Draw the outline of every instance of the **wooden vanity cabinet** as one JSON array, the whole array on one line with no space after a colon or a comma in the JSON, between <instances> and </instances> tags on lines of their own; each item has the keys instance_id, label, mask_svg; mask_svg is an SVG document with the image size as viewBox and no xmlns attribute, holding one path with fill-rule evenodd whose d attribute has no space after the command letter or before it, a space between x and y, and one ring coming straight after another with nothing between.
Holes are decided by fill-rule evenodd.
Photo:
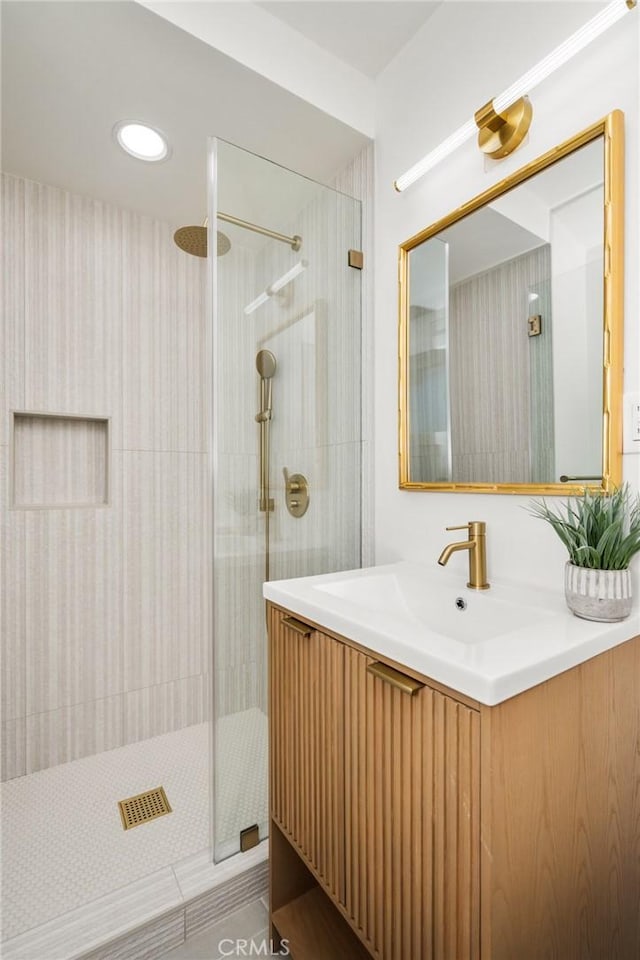
<instances>
[{"instance_id":1,"label":"wooden vanity cabinet","mask_svg":"<svg viewBox=\"0 0 640 960\"><path fill-rule=\"evenodd\" d=\"M271 814L282 832L316 873L325 890L340 902L344 901L344 769L343 696L343 646L335 640L294 619L271 610L270 667L271 776L270 780Z\"/></svg>"},{"instance_id":2,"label":"wooden vanity cabinet","mask_svg":"<svg viewBox=\"0 0 640 960\"><path fill-rule=\"evenodd\" d=\"M271 920L275 939L286 938L294 960L610 960L636 960L640 954L640 636L495 707L488 708L269 603L271 774Z\"/></svg>"},{"instance_id":3,"label":"wooden vanity cabinet","mask_svg":"<svg viewBox=\"0 0 640 960\"><path fill-rule=\"evenodd\" d=\"M477 958L479 950L479 862L478 858L479 798L479 713L424 683L413 694L393 685L395 670L388 670L379 678L366 669L379 660L344 645L344 707L345 902L346 913L373 956L394 960L427 960L432 957Z\"/></svg>"}]
</instances>

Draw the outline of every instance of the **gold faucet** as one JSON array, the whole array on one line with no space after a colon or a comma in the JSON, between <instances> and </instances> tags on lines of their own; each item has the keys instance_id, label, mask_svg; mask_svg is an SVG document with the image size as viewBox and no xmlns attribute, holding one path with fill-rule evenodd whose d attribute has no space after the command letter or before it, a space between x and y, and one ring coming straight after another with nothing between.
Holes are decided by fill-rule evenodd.
<instances>
[{"instance_id":1,"label":"gold faucet","mask_svg":"<svg viewBox=\"0 0 640 960\"><path fill-rule=\"evenodd\" d=\"M446 546L439 557L438 562L442 566L446 565L452 553L463 550L469 550L469 580L467 587L480 590L488 589L490 585L487 580L486 563L486 523L479 521L472 521L467 524L460 526L445 527L447 531L467 529L469 533L468 540L450 544Z\"/></svg>"}]
</instances>

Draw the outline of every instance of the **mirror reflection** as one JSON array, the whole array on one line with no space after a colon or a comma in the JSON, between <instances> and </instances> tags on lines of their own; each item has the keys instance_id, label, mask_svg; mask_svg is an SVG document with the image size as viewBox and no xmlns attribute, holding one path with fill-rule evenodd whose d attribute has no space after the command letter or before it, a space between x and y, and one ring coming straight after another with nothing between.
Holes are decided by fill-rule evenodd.
<instances>
[{"instance_id":1,"label":"mirror reflection","mask_svg":"<svg viewBox=\"0 0 640 960\"><path fill-rule=\"evenodd\" d=\"M577 480L599 483L602 475L604 156L603 137L599 137L411 249L407 255L406 321L407 327L408 480L412 483L459 483L546 484Z\"/></svg>"}]
</instances>

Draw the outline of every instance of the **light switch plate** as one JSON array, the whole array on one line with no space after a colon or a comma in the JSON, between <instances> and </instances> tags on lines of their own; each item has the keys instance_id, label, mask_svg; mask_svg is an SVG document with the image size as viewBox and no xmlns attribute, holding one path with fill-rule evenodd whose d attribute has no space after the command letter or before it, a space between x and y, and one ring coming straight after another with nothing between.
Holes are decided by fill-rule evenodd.
<instances>
[{"instance_id":1,"label":"light switch plate","mask_svg":"<svg viewBox=\"0 0 640 960\"><path fill-rule=\"evenodd\" d=\"M634 453L640 454L640 392L625 393L623 399L623 451L625 454Z\"/></svg>"}]
</instances>

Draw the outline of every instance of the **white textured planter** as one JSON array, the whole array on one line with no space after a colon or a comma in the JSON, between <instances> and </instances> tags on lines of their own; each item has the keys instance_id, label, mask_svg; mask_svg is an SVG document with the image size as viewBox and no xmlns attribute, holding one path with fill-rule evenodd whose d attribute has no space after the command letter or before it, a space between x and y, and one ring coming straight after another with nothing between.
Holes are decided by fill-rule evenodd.
<instances>
[{"instance_id":1,"label":"white textured planter","mask_svg":"<svg viewBox=\"0 0 640 960\"><path fill-rule=\"evenodd\" d=\"M565 595L567 604L575 615L584 619L602 622L613 622L622 620L630 615L632 604L631 570L608 570L584 568L567 562L565 566Z\"/></svg>"}]
</instances>

